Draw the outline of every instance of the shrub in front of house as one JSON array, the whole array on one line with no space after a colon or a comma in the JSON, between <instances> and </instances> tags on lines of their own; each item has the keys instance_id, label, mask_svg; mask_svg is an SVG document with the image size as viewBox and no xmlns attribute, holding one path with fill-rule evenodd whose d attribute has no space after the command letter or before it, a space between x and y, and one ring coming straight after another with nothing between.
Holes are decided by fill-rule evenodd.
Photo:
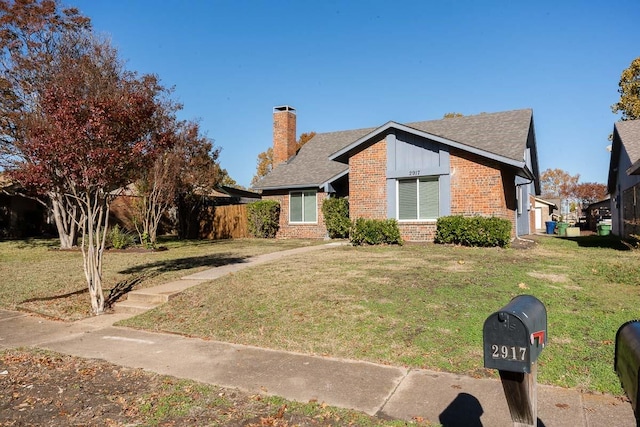
<instances>
[{"instance_id":1,"label":"shrub in front of house","mask_svg":"<svg viewBox=\"0 0 640 427\"><path fill-rule=\"evenodd\" d=\"M324 218L324 222L330 238L347 238L352 224L349 218L349 206L347 198L328 198L330 199L325 199L322 205L322 210Z\"/></svg>"},{"instance_id":2,"label":"shrub in front of house","mask_svg":"<svg viewBox=\"0 0 640 427\"><path fill-rule=\"evenodd\" d=\"M263 200L247 204L248 225L250 233L255 237L262 238L275 238L277 232L279 227L280 205L279 202L272 200Z\"/></svg>"},{"instance_id":3,"label":"shrub in front of house","mask_svg":"<svg viewBox=\"0 0 640 427\"><path fill-rule=\"evenodd\" d=\"M393 219L382 220L358 218L353 225L350 234L350 242L356 246L366 244L370 245L389 244L397 244L401 245L403 243L398 226L397 220Z\"/></svg>"},{"instance_id":4,"label":"shrub in front of house","mask_svg":"<svg viewBox=\"0 0 640 427\"><path fill-rule=\"evenodd\" d=\"M511 239L511 230L512 224L508 220L495 217L482 217L478 216L470 217L465 217L457 215L453 216L440 217L437 221L437 227L435 239L435 243L443 243L458 244L466 246L487 247L507 247Z\"/></svg>"},{"instance_id":5,"label":"shrub in front of house","mask_svg":"<svg viewBox=\"0 0 640 427\"><path fill-rule=\"evenodd\" d=\"M108 236L108 240L111 244L114 249L125 249L130 246L134 245L135 241L133 235L126 230L122 228L117 224L110 229Z\"/></svg>"}]
</instances>

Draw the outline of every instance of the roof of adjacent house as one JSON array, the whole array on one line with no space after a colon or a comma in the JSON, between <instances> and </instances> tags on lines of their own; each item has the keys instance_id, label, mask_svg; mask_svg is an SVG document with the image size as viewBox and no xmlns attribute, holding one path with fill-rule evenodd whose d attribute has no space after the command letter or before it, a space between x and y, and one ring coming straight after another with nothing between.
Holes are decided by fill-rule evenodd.
<instances>
[{"instance_id":1,"label":"roof of adjacent house","mask_svg":"<svg viewBox=\"0 0 640 427\"><path fill-rule=\"evenodd\" d=\"M631 166L627 168L625 172L629 175L635 175L640 174L640 120L629 120L614 123L614 133L610 163L609 170L608 185L608 189L610 193L614 192L617 179L617 171L620 165L620 159L623 148L629 157Z\"/></svg>"},{"instance_id":2,"label":"roof of adjacent house","mask_svg":"<svg viewBox=\"0 0 640 427\"><path fill-rule=\"evenodd\" d=\"M640 167L640 120L634 120L630 121L617 122L615 125L621 140L630 158L632 165L627 171L630 175L636 173Z\"/></svg>"},{"instance_id":3,"label":"roof of adjacent house","mask_svg":"<svg viewBox=\"0 0 640 427\"><path fill-rule=\"evenodd\" d=\"M403 124L391 122L379 127L318 134L299 149L297 154L286 162L278 165L256 185L256 189L270 189L319 187L336 179L348 172L348 166L344 160L352 150L374 138L379 137L392 128L399 129L425 137L434 139L439 142L478 154L523 164L528 137L532 122L532 109L523 109L504 112L483 114Z\"/></svg>"}]
</instances>

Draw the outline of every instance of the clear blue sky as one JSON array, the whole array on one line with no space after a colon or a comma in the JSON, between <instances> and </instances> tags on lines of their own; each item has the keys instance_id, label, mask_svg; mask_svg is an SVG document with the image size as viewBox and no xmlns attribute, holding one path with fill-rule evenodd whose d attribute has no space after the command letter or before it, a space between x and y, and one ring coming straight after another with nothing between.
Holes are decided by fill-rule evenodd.
<instances>
[{"instance_id":1,"label":"clear blue sky","mask_svg":"<svg viewBox=\"0 0 640 427\"><path fill-rule=\"evenodd\" d=\"M619 117L609 109L618 99L619 75L640 53L640 0L563 1L364 1L122 0L62 0L65 5L76 6L93 21L96 32L108 34L131 70L159 75L165 85L175 87L176 98L185 105L181 118L200 119L203 131L222 149L220 163L239 184L248 186L255 172L257 155L272 145L272 107L291 104L297 111L297 132L323 132L380 126L390 120L405 122L439 119L447 112L469 114L533 108L540 169L559 168L581 176L580 182L606 182L609 159L607 138Z\"/></svg>"}]
</instances>

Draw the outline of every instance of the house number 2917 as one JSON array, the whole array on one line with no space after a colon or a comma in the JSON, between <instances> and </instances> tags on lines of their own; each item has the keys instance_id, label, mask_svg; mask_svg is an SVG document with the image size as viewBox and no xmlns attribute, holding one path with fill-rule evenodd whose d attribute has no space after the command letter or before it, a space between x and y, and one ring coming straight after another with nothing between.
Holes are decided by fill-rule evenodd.
<instances>
[{"instance_id":1,"label":"house number 2917","mask_svg":"<svg viewBox=\"0 0 640 427\"><path fill-rule=\"evenodd\" d=\"M410 170L409 172L409 176L419 176L420 174L420 170Z\"/></svg>"},{"instance_id":2,"label":"house number 2917","mask_svg":"<svg viewBox=\"0 0 640 427\"><path fill-rule=\"evenodd\" d=\"M525 359L527 348L523 347L500 345L493 344L491 347L492 355L492 359L502 359L516 361L524 361Z\"/></svg>"}]
</instances>

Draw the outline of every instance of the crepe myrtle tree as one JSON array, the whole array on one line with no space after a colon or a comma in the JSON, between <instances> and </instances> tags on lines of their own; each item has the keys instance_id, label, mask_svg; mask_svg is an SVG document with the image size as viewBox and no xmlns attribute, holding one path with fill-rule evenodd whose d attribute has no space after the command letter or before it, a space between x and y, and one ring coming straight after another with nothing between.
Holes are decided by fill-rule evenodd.
<instances>
[{"instance_id":1,"label":"crepe myrtle tree","mask_svg":"<svg viewBox=\"0 0 640 427\"><path fill-rule=\"evenodd\" d=\"M55 66L54 58L60 42L65 35L74 34L89 30L91 26L89 18L82 16L76 8L63 8L58 0L0 0L0 168L9 169L17 160L24 159L16 143L24 139L26 117L38 109L43 89L47 86L50 74ZM22 195L33 198L50 210L58 230L61 248L70 248L77 243L77 222L79 213L74 202L55 186L51 186L47 192L36 195L27 191Z\"/></svg>"},{"instance_id":2,"label":"crepe myrtle tree","mask_svg":"<svg viewBox=\"0 0 640 427\"><path fill-rule=\"evenodd\" d=\"M227 175L226 171L220 168L218 161L220 149L213 146L213 142L201 133L199 123L192 121L175 122L175 118L165 117L162 134L166 139L163 150L157 150L156 155L151 157L148 166L142 169L140 177L135 184L137 198L134 204L134 223L142 241L151 246L155 245L160 221L163 215L170 207L177 205L179 219L178 230L188 229L188 218L196 214L201 205L186 202L185 198L198 200L198 195L203 196L214 190ZM180 233L182 238L184 233Z\"/></svg>"},{"instance_id":3,"label":"crepe myrtle tree","mask_svg":"<svg viewBox=\"0 0 640 427\"><path fill-rule=\"evenodd\" d=\"M163 147L166 139L153 137L160 96L166 92L155 76L147 75L141 76L124 70L116 52L107 41L97 39L88 33L79 36L67 37L62 43L54 62L56 72L50 76L47 86L42 90L38 108L28 115L24 123L24 138L16 143L24 160L15 165L13 173L20 181L43 192L56 191L74 203L79 213L77 220L80 232L84 271L90 295L92 311L96 315L104 312L104 298L102 290L102 264L109 222L108 207L114 191L134 181L147 158Z\"/></svg>"}]
</instances>

